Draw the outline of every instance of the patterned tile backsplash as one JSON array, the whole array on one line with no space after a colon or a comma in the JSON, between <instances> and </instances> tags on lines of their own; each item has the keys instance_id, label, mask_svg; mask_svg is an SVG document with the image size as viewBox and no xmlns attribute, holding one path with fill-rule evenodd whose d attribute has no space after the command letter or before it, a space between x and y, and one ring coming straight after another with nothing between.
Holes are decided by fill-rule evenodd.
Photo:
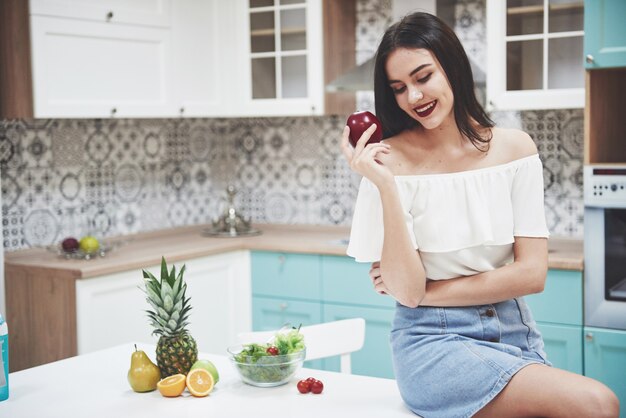
<instances>
[{"instance_id":1,"label":"patterned tile backsplash","mask_svg":"<svg viewBox=\"0 0 626 418\"><path fill-rule=\"evenodd\" d=\"M0 161L4 247L8 251L57 242L67 235L80 236L91 233L101 237L124 235L176 226L206 223L218 217L224 206L226 185L233 184L237 189L236 203L243 213L255 222L349 225L360 178L349 170L337 146L344 121L344 115L317 117L219 119L108 119L0 120ZM546 214L552 235L582 238L582 194L583 110L499 112L492 115L498 125L525 129L535 140L544 164ZM365 23L389 19L390 0L358 0L357 53L360 62L373 52L384 26ZM480 56L485 52L475 38L481 30L468 30L467 22L484 25L484 1L459 0L456 13L459 24L456 28L467 49ZM372 95L364 92L359 98L366 106Z\"/></svg>"}]
</instances>

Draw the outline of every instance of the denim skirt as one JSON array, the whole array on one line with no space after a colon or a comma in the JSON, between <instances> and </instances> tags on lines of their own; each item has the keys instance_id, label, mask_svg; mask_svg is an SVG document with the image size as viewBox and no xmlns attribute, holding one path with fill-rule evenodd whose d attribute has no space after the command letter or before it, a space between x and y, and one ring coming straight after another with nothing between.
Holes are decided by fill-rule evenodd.
<instances>
[{"instance_id":1,"label":"denim skirt","mask_svg":"<svg viewBox=\"0 0 626 418\"><path fill-rule=\"evenodd\" d=\"M424 307L410 308L397 304L390 338L396 379L403 400L413 412L425 418L470 417L492 400L521 368L534 363L551 365L546 359L542 340L530 311L523 298L516 298L495 304L465 307Z\"/></svg>"}]
</instances>

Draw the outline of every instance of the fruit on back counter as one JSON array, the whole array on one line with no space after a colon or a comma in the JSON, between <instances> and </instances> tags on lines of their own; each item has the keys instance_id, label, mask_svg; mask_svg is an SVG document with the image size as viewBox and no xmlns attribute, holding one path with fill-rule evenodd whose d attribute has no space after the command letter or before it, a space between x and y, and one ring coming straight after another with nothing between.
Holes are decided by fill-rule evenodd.
<instances>
[{"instance_id":1,"label":"fruit on back counter","mask_svg":"<svg viewBox=\"0 0 626 418\"><path fill-rule=\"evenodd\" d=\"M153 391L157 388L157 384L161 377L160 370L149 358L144 351L138 350L135 344L135 350L131 356L131 362L127 377L129 383L132 389L136 392L148 392Z\"/></svg>"},{"instance_id":2,"label":"fruit on back counter","mask_svg":"<svg viewBox=\"0 0 626 418\"><path fill-rule=\"evenodd\" d=\"M377 126L375 131L367 142L367 144L380 142L383 138L382 127L381 123L375 115L368 111L359 111L350 115L346 124L350 127L349 141L354 148L357 142L365 131L375 122Z\"/></svg>"},{"instance_id":3,"label":"fruit on back counter","mask_svg":"<svg viewBox=\"0 0 626 418\"><path fill-rule=\"evenodd\" d=\"M72 253L76 252L79 248L79 242L76 238L72 237L68 237L63 240L61 244L63 251L67 252L68 253Z\"/></svg>"},{"instance_id":4,"label":"fruit on back counter","mask_svg":"<svg viewBox=\"0 0 626 418\"><path fill-rule=\"evenodd\" d=\"M99 241L93 236L89 235L82 237L79 244L80 248L84 253L88 254L92 254L98 251L98 250L100 246Z\"/></svg>"},{"instance_id":5,"label":"fruit on back counter","mask_svg":"<svg viewBox=\"0 0 626 418\"><path fill-rule=\"evenodd\" d=\"M190 298L186 296L187 285L184 280L185 264L176 275L176 266L172 266L169 274L165 258L162 256L160 280L151 273L142 269L144 280L146 299L153 309L147 311L150 323L154 327L152 334L160 336L156 349L157 363L163 378L176 374L186 375L197 360L198 351L195 339L191 336L186 328L189 323L188 319L191 308L190 303Z\"/></svg>"}]
</instances>

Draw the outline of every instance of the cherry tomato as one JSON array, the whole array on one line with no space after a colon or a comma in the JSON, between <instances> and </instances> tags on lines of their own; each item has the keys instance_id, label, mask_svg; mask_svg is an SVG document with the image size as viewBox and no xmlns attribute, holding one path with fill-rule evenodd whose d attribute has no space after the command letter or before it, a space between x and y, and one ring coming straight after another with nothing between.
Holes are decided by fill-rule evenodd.
<instances>
[{"instance_id":1,"label":"cherry tomato","mask_svg":"<svg viewBox=\"0 0 626 418\"><path fill-rule=\"evenodd\" d=\"M271 346L266 349L266 353L270 355L274 356L279 354L279 352L278 348L274 346Z\"/></svg>"},{"instance_id":2,"label":"cherry tomato","mask_svg":"<svg viewBox=\"0 0 626 418\"><path fill-rule=\"evenodd\" d=\"M297 388L300 393L305 394L311 391L310 383L306 380L300 380L297 384Z\"/></svg>"},{"instance_id":3,"label":"cherry tomato","mask_svg":"<svg viewBox=\"0 0 626 418\"><path fill-rule=\"evenodd\" d=\"M310 384L310 389L313 394L318 394L322 393L324 386L322 382L318 380L316 380L316 381Z\"/></svg>"},{"instance_id":4,"label":"cherry tomato","mask_svg":"<svg viewBox=\"0 0 626 418\"><path fill-rule=\"evenodd\" d=\"M305 380L310 383L310 384L316 381L318 379L316 379L312 377L309 377Z\"/></svg>"}]
</instances>

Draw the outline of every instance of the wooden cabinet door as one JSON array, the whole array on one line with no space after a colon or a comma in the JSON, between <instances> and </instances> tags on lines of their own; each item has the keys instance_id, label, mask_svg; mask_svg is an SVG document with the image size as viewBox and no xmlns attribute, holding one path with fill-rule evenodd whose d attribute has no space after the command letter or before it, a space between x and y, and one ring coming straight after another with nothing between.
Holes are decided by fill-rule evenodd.
<instances>
[{"instance_id":1,"label":"wooden cabinet door","mask_svg":"<svg viewBox=\"0 0 626 418\"><path fill-rule=\"evenodd\" d=\"M177 114L172 99L172 69L170 29L144 26L120 25L76 19L42 16L31 16L32 57L35 117L43 118L68 117L170 117Z\"/></svg>"},{"instance_id":2,"label":"wooden cabinet door","mask_svg":"<svg viewBox=\"0 0 626 418\"><path fill-rule=\"evenodd\" d=\"M626 418L626 408L622 407L626 404L626 331L613 330L589 327L585 327L584 332L585 336L584 341L584 366L585 375L598 380L602 382L612 389L618 397L622 406L620 417Z\"/></svg>"},{"instance_id":3,"label":"wooden cabinet door","mask_svg":"<svg viewBox=\"0 0 626 418\"><path fill-rule=\"evenodd\" d=\"M586 61L586 68L590 69L599 68L626 67L626 27L624 23L626 19L626 3L622 0L586 0L584 4L585 9L584 18L585 31L584 44L584 50Z\"/></svg>"}]
</instances>

